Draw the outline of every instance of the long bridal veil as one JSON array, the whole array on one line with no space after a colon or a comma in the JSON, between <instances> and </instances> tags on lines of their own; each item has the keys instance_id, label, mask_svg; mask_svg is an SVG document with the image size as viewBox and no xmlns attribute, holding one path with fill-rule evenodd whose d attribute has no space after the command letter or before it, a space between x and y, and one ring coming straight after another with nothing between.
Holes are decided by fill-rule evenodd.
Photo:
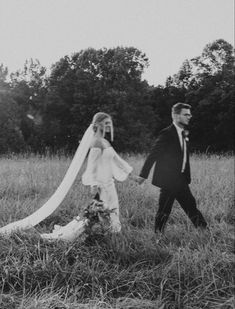
<instances>
[{"instance_id":1,"label":"long bridal veil","mask_svg":"<svg viewBox=\"0 0 235 309\"><path fill-rule=\"evenodd\" d=\"M19 230L27 229L36 225L42 221L55 211L59 206L65 197L72 185L85 159L89 149L93 135L94 137L93 125L91 124L85 132L71 163L62 181L57 189L47 202L32 214L23 219L13 222L1 228L0 229L0 233L10 233L14 231Z\"/></svg>"}]
</instances>

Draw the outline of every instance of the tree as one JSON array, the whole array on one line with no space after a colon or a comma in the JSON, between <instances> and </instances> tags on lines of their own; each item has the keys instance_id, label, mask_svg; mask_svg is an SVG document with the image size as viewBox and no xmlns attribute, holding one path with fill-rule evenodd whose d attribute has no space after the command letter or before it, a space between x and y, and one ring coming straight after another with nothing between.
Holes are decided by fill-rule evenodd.
<instances>
[{"instance_id":1,"label":"tree","mask_svg":"<svg viewBox=\"0 0 235 309\"><path fill-rule=\"evenodd\" d=\"M19 126L20 119L19 118L19 112L17 104L13 98L11 94L10 87L7 81L8 70L2 64L0 67L0 153L13 152L11 151L17 152L21 151L25 147L23 136Z\"/></svg>"},{"instance_id":2,"label":"tree","mask_svg":"<svg viewBox=\"0 0 235 309\"><path fill-rule=\"evenodd\" d=\"M184 88L186 89L191 88L195 85L195 81L194 70L193 64L191 60L186 59L183 63L179 70L177 74L173 75L173 78L171 77L168 78L166 82L166 87L171 86L179 88Z\"/></svg>"},{"instance_id":3,"label":"tree","mask_svg":"<svg viewBox=\"0 0 235 309\"><path fill-rule=\"evenodd\" d=\"M43 146L42 133L42 115L44 110L44 106L45 96L47 92L47 81L46 68L42 66L38 60L29 59L25 62L23 70L19 70L11 74L10 79L11 93L14 99L17 103L20 116L20 129L24 137L24 139L30 149L31 150L36 151L40 150Z\"/></svg>"},{"instance_id":4,"label":"tree","mask_svg":"<svg viewBox=\"0 0 235 309\"><path fill-rule=\"evenodd\" d=\"M0 67L0 89L2 90L8 88L8 83L6 81L8 74L8 69L6 66L5 68L3 64L1 64Z\"/></svg>"},{"instance_id":5,"label":"tree","mask_svg":"<svg viewBox=\"0 0 235 309\"><path fill-rule=\"evenodd\" d=\"M232 45L222 39L219 39L215 41L206 45L201 55L191 60L192 64L194 65L195 75L199 83L202 82L205 78L218 75L218 74L222 74L224 79L230 78L233 76L234 62L234 51Z\"/></svg>"},{"instance_id":6,"label":"tree","mask_svg":"<svg viewBox=\"0 0 235 309\"><path fill-rule=\"evenodd\" d=\"M152 118L151 107L146 104L145 97L148 87L147 83L141 80L141 76L145 67L148 65L148 60L142 52L132 47L125 48L121 47L110 49L105 48L97 50L90 48L74 54L70 57L66 56L54 65L52 71L49 81L48 93L46 107L48 118L44 120L48 126L54 126L55 123L59 124L53 132L59 147L65 147L66 145L71 149L75 148L79 139L88 125L91 121L94 114L99 111L103 111L109 113L113 116L116 129L116 135L115 142L118 149L125 150L141 151L145 144L143 140L147 142L153 117ZM47 142L52 143L52 134ZM146 134L141 142L140 135Z\"/></svg>"},{"instance_id":7,"label":"tree","mask_svg":"<svg viewBox=\"0 0 235 309\"><path fill-rule=\"evenodd\" d=\"M194 85L189 85L186 97L186 102L191 103L193 107L195 116L192 121L193 133L198 149L200 144L203 150L210 148L212 150L229 150L233 149L234 130L233 131L234 111L233 99L234 95L233 79L234 77L234 61L233 46L221 39L206 45L206 46L203 50L202 55L191 60L194 66Z\"/></svg>"},{"instance_id":8,"label":"tree","mask_svg":"<svg viewBox=\"0 0 235 309\"><path fill-rule=\"evenodd\" d=\"M221 82L231 85L234 69L234 53L232 45L222 39L220 39L208 44L207 44L203 50L201 55L190 60L186 59L183 63L178 72L169 79L167 80L168 84L170 80L171 86L182 87L189 89L195 89L202 85L206 79L214 76L221 75L223 78L219 81L221 87Z\"/></svg>"}]
</instances>

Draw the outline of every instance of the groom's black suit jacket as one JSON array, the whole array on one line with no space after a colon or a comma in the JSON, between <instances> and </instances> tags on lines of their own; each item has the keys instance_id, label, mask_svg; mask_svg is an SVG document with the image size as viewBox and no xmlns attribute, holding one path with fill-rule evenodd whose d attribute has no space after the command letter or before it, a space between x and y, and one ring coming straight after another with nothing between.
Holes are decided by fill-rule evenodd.
<instances>
[{"instance_id":1,"label":"groom's black suit jacket","mask_svg":"<svg viewBox=\"0 0 235 309\"><path fill-rule=\"evenodd\" d=\"M164 129L160 132L152 149L146 160L140 173L140 177L147 178L152 167L156 162L153 174L152 184L161 188L173 190L177 189L182 183L183 178L189 185L191 180L190 173L189 153L188 148L188 142L187 145L187 158L186 165L183 177L181 171L183 160L183 153L176 128L173 124L168 127Z\"/></svg>"}]
</instances>

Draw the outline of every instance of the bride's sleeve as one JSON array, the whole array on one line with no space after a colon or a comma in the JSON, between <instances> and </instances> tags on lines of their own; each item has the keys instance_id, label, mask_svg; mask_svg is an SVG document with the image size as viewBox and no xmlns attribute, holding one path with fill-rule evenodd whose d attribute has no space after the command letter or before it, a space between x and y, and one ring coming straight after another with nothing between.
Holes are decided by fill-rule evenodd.
<instances>
[{"instance_id":1,"label":"bride's sleeve","mask_svg":"<svg viewBox=\"0 0 235 309\"><path fill-rule=\"evenodd\" d=\"M120 181L124 181L133 170L133 168L124 160L115 152L114 153L114 167L113 171L114 175L115 178Z\"/></svg>"},{"instance_id":2,"label":"bride's sleeve","mask_svg":"<svg viewBox=\"0 0 235 309\"><path fill-rule=\"evenodd\" d=\"M97 148L95 147L91 148L88 157L86 170L82 176L82 182L85 186L86 185L94 186L98 184L97 181L97 174L98 162L101 155L101 149L97 147Z\"/></svg>"}]
</instances>

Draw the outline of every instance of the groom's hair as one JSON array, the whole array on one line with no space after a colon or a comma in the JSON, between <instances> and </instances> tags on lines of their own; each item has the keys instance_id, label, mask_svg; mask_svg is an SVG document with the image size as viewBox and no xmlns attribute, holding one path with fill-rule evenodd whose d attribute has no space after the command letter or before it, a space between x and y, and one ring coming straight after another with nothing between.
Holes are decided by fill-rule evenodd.
<instances>
[{"instance_id":1,"label":"groom's hair","mask_svg":"<svg viewBox=\"0 0 235 309\"><path fill-rule=\"evenodd\" d=\"M172 106L172 114L180 114L182 109L191 109L191 106L189 104L181 103L179 102Z\"/></svg>"}]
</instances>

